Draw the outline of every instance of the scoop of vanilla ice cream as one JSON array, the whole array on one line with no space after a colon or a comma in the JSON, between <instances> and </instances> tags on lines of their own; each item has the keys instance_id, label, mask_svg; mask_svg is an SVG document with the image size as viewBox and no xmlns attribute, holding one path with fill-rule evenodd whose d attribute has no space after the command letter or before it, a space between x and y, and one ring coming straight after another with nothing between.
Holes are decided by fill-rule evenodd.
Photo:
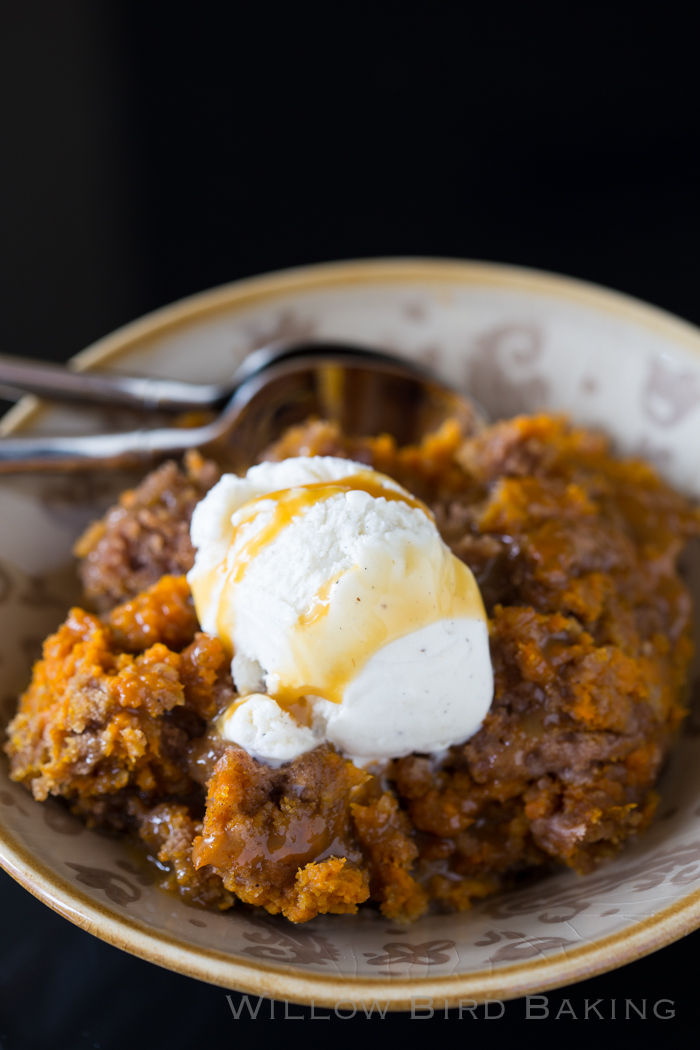
<instances>
[{"instance_id":1,"label":"scoop of vanilla ice cream","mask_svg":"<svg viewBox=\"0 0 700 1050\"><path fill-rule=\"evenodd\" d=\"M397 757L416 751L433 752L467 739L479 728L492 700L493 682L485 614L478 589L470 570L446 548L428 511L395 482L359 463L331 457L300 457L253 467L244 478L226 474L195 509L191 531L197 559L188 577L203 630L220 637L233 651L232 671L237 689L244 696L219 723L222 734L265 761L287 761L327 740L360 763ZM303 705L304 719L294 716Z\"/></svg>"}]
</instances>

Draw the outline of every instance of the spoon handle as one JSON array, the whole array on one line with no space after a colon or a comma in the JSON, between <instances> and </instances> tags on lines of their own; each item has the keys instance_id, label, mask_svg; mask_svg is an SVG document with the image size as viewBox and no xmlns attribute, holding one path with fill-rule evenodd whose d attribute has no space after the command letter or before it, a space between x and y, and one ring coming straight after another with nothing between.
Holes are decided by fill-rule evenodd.
<instances>
[{"instance_id":1,"label":"spoon handle","mask_svg":"<svg viewBox=\"0 0 700 1050\"><path fill-rule=\"evenodd\" d=\"M395 363L396 356L371 348L324 341L292 340L268 344L248 354L227 384L197 384L183 381L100 372L76 371L63 365L0 354L0 397L16 401L25 393L62 401L102 404L148 411L176 412L221 407L242 382L280 361L302 355L326 355L330 352L352 352L354 356Z\"/></svg>"},{"instance_id":2,"label":"spoon handle","mask_svg":"<svg viewBox=\"0 0 700 1050\"><path fill-rule=\"evenodd\" d=\"M77 372L56 364L0 354L0 396L4 395L15 401L25 393L71 402L97 403L143 410L178 411L215 407L225 399L231 388L214 384L195 384L173 380L144 377L133 377L101 372Z\"/></svg>"},{"instance_id":3,"label":"spoon handle","mask_svg":"<svg viewBox=\"0 0 700 1050\"><path fill-rule=\"evenodd\" d=\"M215 428L210 426L197 428L169 428L97 435L3 438L0 442L0 476L11 473L44 471L57 472L68 472L103 469L132 468L166 455L178 455L190 448L199 446L216 434Z\"/></svg>"}]
</instances>

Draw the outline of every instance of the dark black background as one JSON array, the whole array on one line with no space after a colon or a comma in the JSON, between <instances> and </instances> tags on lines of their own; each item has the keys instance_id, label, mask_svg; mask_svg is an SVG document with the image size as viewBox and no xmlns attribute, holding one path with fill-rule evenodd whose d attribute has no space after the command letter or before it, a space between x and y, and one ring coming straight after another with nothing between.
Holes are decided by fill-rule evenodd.
<instances>
[{"instance_id":1,"label":"dark black background","mask_svg":"<svg viewBox=\"0 0 700 1050\"><path fill-rule=\"evenodd\" d=\"M394 255L433 255L485 259L544 268L607 284L699 322L700 230L698 141L700 8L695 2L433 3L160 2L145 0L19 0L1 6L0 351L61 360L122 323L188 293L236 278L287 266L343 258ZM138 1045L182 1047L214 1038L226 1045L241 1037L308 1039L308 1026L234 1022L223 992L125 956L61 920L2 875L0 887L0 1050ZM670 1021L635 1022L634 1034L658 1038L692 1021L698 933L651 957L563 992L581 1015L584 998L673 998L678 1014ZM566 1021L525 1026L534 1038L559 1029L576 1045L600 1029ZM515 1001L487 1037L505 1036L524 1023L524 1003ZM383 1023L354 1020L341 1030L366 1037L410 1020L396 1017ZM477 1038L485 1023L450 1019L449 1038ZM617 1021L618 1039L629 1023Z\"/></svg>"}]
</instances>

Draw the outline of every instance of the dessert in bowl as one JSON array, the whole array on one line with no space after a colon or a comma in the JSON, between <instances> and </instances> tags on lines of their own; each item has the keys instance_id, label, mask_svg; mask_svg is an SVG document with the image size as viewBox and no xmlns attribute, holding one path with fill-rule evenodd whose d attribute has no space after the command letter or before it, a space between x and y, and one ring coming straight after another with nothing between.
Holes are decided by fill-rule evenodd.
<instances>
[{"instance_id":1,"label":"dessert in bowl","mask_svg":"<svg viewBox=\"0 0 700 1050\"><path fill-rule=\"evenodd\" d=\"M618 860L579 880L554 874L532 886L518 886L521 874L554 858L585 872L651 821L656 799L651 792L682 713L689 655L689 598L673 564L684 537L691 537L698 515L646 465L610 456L604 439L550 416L523 416L466 438L447 429L417 449L397 449L383 439L352 440L321 422L291 433L268 453L279 462L254 469L272 474L302 462L327 472L319 481L248 483L250 497L237 506L228 497L243 482L220 480L196 510L193 534L204 562L188 565L187 524L173 519L158 533L164 507L196 502L214 468L190 463L189 478L166 466L87 535L81 548L93 600L114 607L100 621L94 614L74 613L51 643L10 734L14 778L30 782L38 798L54 790L96 824L137 833L162 866L145 893L137 887L149 877L116 841L98 839L99 848L115 851L110 866L68 861L81 885L131 899L120 925L139 940L143 896L162 925L162 909L183 907L154 884L163 881L216 912L174 910L155 935L160 949L177 923L207 931L197 958L207 960L198 973L239 987L256 987L240 960L269 960L279 991L294 987L291 998L322 997L329 960L362 956L364 975L345 971L344 990L384 986L395 1007L406 1001L407 977L440 994L504 988L510 993L571 979L571 929L553 932L545 905L513 934L496 916L527 913L527 902L595 893L595 879L605 879L607 906ZM382 519L374 538L407 529L444 555L440 566L469 565L480 583L494 640L495 696L488 715L488 680L475 687L473 721L412 738L406 746L359 729L349 716L362 702L352 698L352 675L337 698L338 667L310 683L308 671L296 680L280 653L288 636L252 629L274 618L274 599L290 607L282 533L215 597L206 575L226 562L226 577L236 576L236 554L206 554L205 508L220 502L267 529L271 496L323 485L334 491L290 522L322 540L332 503L373 539L368 513ZM344 291L337 270L311 275L304 308L345 322L358 285L365 309L356 315L385 326L393 309L419 329L433 308L448 340L458 312L443 305L450 287L473 326L475 316L491 309L501 321L524 299L561 324L561 306L545 280L537 292L518 289L519 274L430 266L382 268ZM494 326L471 340L472 382L499 383L512 402L518 384L493 372L504 344L513 355L513 376L535 360L532 322L505 331ZM347 564L318 585L331 582L321 619L311 616L307 629L337 630L346 622L358 575ZM132 556L139 542L188 570L202 627L199 633L180 577ZM484 630L483 612L445 606L431 626L468 623ZM38 745L38 717L63 735L49 762ZM237 906L226 914L235 897L298 921L313 920L304 928ZM544 408L544 378L520 374L520 388ZM187 802L193 783L209 785L204 815ZM56 724L50 711L70 693L72 725ZM489 976L463 962L468 938L474 955L488 955ZM621 911L598 903L575 904L587 923L594 907L611 915ZM313 918L318 912L352 911L370 897L376 905L357 914ZM548 406L577 416L575 403L549 394ZM115 547L132 544L128 573L114 559ZM628 853L652 851L657 824ZM580 305L585 329L600 304ZM680 460L668 474L689 489ZM628 450L638 436L633 430L615 435ZM272 602L255 612L255 594L266 590ZM415 919L410 942L395 924ZM294 971L283 959L312 955ZM271 854L262 858L250 845L263 840ZM681 878L689 880L687 853L681 856ZM475 648L478 631L457 640ZM284 714L295 733L278 733ZM309 594L295 615L309 616ZM220 326L221 301L211 310Z\"/></svg>"}]
</instances>

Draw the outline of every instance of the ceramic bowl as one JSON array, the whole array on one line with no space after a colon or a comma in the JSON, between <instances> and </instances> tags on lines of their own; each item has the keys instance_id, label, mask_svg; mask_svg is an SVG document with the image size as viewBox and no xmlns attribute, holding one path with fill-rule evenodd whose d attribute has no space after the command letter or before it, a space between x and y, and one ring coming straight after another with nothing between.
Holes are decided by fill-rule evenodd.
<instances>
[{"instance_id":1,"label":"ceramic bowl","mask_svg":"<svg viewBox=\"0 0 700 1050\"><path fill-rule=\"evenodd\" d=\"M432 997L435 1006L464 999L508 998L556 987L614 968L663 946L700 925L700 723L691 715L661 783L662 806L648 833L591 876L579 877L565 870L527 888L489 899L458 915L427 916L409 927L397 927L370 908L355 916L323 916L300 927L262 912L213 914L191 909L147 882L122 843L86 830L55 803L39 804L8 778L6 761L0 761L0 862L20 883L55 910L106 941L166 967L229 988L296 1002L333 1005L342 1000L390 1003L390 1009L406 1009L418 997ZM246 353L279 335L365 341L413 358L473 392L495 417L542 408L569 413L576 422L605 428L622 452L644 455L677 487L700 497L700 333L686 323L629 298L561 277L500 266L434 260L389 260L322 265L239 282L169 306L108 336L76 358L78 366L203 381L226 379ZM60 622L76 591L70 546L85 524L104 510L128 479L104 473L87 477L48 475L5 479L0 486L0 698L5 722L26 682L43 637ZM4 419L4 432L58 432L114 429L132 423L124 413L46 406L27 399ZM700 605L700 559L689 557L687 570Z\"/></svg>"}]
</instances>

